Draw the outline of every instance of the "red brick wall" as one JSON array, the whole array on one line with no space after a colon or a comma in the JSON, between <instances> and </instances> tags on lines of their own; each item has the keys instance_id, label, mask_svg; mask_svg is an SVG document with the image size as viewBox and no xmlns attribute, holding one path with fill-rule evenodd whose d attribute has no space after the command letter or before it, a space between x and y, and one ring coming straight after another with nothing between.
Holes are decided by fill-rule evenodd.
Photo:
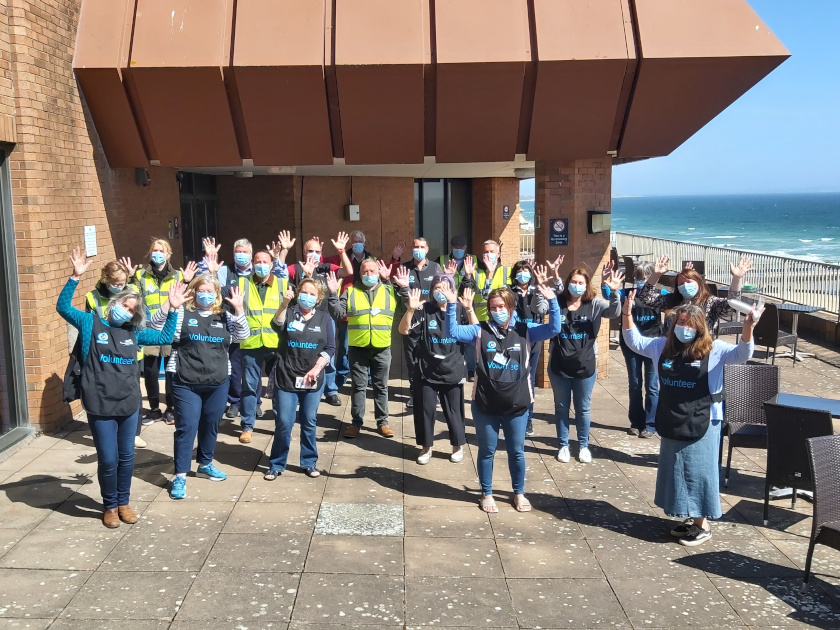
<instances>
[{"instance_id":1,"label":"red brick wall","mask_svg":"<svg viewBox=\"0 0 840 630\"><path fill-rule=\"evenodd\" d=\"M519 199L519 180L515 178L479 178L473 180L472 197L473 249L477 252L482 252L482 242L492 239L503 242L501 258L504 265L510 266L519 260L519 216L516 210ZM508 220L503 219L503 208L506 204L510 208L510 216Z\"/></svg>"}]
</instances>

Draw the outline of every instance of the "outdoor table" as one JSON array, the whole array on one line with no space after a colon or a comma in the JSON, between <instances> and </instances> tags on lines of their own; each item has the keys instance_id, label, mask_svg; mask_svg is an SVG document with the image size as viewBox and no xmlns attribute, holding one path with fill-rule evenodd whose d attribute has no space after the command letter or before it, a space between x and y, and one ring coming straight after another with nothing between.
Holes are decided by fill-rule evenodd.
<instances>
[{"instance_id":1,"label":"outdoor table","mask_svg":"<svg viewBox=\"0 0 840 630\"><path fill-rule=\"evenodd\" d=\"M823 309L819 307L789 303L776 304L777 310L782 311L788 311L792 313L792 319L791 330L792 334L797 335L798 321L800 313L812 313ZM805 358L815 356L811 353L801 352L797 351L797 360L802 360ZM787 351L776 355L776 358L783 358L792 356L792 353Z\"/></svg>"},{"instance_id":2,"label":"outdoor table","mask_svg":"<svg viewBox=\"0 0 840 630\"><path fill-rule=\"evenodd\" d=\"M633 258L634 258L634 262L638 263L640 258L653 255L652 251L651 253L635 253L623 254L623 256L627 256Z\"/></svg>"}]
</instances>

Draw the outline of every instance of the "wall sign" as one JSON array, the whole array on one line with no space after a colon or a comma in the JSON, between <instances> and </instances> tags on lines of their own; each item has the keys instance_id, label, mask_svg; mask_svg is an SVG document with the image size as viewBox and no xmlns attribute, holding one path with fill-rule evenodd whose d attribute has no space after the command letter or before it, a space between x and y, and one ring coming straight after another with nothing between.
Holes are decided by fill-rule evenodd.
<instances>
[{"instance_id":1,"label":"wall sign","mask_svg":"<svg viewBox=\"0 0 840 630\"><path fill-rule=\"evenodd\" d=\"M84 226L84 240L86 255L88 257L93 257L98 254L96 230L95 225Z\"/></svg>"},{"instance_id":2,"label":"wall sign","mask_svg":"<svg viewBox=\"0 0 840 630\"><path fill-rule=\"evenodd\" d=\"M505 220L509 220L510 218L510 206L508 205L504 205L503 208L503 219Z\"/></svg>"},{"instance_id":3,"label":"wall sign","mask_svg":"<svg viewBox=\"0 0 840 630\"><path fill-rule=\"evenodd\" d=\"M549 246L564 246L568 245L568 219L564 218L559 218L550 220L549 233Z\"/></svg>"}]
</instances>

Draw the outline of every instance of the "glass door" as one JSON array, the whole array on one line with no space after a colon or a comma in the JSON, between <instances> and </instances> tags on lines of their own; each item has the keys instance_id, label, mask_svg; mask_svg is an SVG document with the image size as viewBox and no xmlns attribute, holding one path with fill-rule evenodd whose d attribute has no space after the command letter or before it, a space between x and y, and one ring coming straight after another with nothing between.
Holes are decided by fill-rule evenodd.
<instances>
[{"instance_id":1,"label":"glass door","mask_svg":"<svg viewBox=\"0 0 840 630\"><path fill-rule=\"evenodd\" d=\"M423 179L415 181L415 213L416 236L423 236L429 244L429 257L434 260L449 252L449 241L454 236L464 236L467 240L469 250L471 246L471 191L472 183L470 179Z\"/></svg>"},{"instance_id":2,"label":"glass door","mask_svg":"<svg viewBox=\"0 0 840 630\"><path fill-rule=\"evenodd\" d=\"M207 237L217 238L217 210L218 206L215 176L183 172L178 173L180 189L181 226L185 263L190 260L197 261L203 257L202 240Z\"/></svg>"}]
</instances>

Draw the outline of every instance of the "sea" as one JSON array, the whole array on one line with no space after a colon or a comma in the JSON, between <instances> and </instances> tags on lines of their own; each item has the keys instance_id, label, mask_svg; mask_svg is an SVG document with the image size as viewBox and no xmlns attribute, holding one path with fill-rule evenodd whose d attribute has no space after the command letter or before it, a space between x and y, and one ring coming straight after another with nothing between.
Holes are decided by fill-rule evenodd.
<instances>
[{"instance_id":1,"label":"sea","mask_svg":"<svg viewBox=\"0 0 840 630\"><path fill-rule=\"evenodd\" d=\"M840 264L840 193L805 193L797 194L620 197L612 199L612 229L616 231L776 255L802 258L813 261ZM533 223L534 200L521 200L523 220Z\"/></svg>"}]
</instances>

